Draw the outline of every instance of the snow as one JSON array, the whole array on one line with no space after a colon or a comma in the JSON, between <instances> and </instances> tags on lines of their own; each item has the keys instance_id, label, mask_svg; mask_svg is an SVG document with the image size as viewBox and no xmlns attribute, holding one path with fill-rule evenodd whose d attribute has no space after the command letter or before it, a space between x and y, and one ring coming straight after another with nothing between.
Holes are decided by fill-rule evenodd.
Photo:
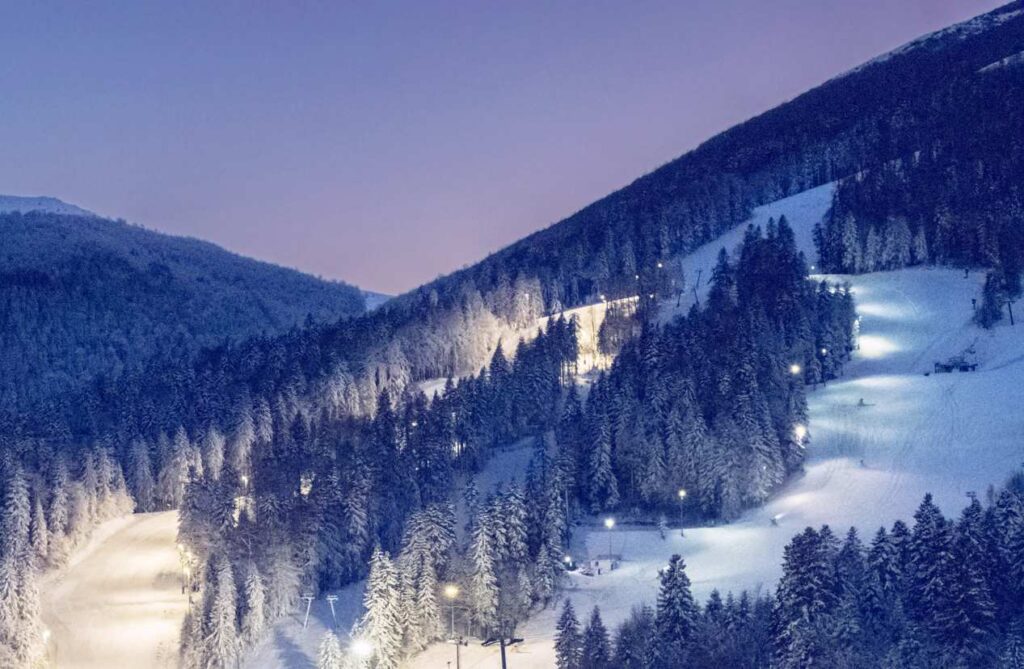
<instances>
[{"instance_id":1,"label":"snow","mask_svg":"<svg viewBox=\"0 0 1024 669\"><path fill-rule=\"evenodd\" d=\"M46 577L41 586L44 622L51 634L47 650L50 662L64 669L107 669L111 667L176 667L181 624L187 608L187 599L181 592L180 565L176 549L177 513L172 511L137 515L110 521L98 528L91 542L74 554L67 567Z\"/></svg>"},{"instance_id":2,"label":"snow","mask_svg":"<svg viewBox=\"0 0 1024 669\"><path fill-rule=\"evenodd\" d=\"M849 277L823 277L835 281L850 280L861 316L859 345L842 378L809 393L811 440L804 474L794 479L764 507L751 510L729 525L673 529L664 541L655 529L619 524L610 533L594 518L589 526L576 528L571 553L579 561L608 553L608 543L624 560L615 571L603 560L601 576L570 575L564 595L572 599L578 615L585 618L596 604L610 628L621 622L635 605L655 602L659 571L675 552L685 557L695 596L702 601L713 591L770 591L780 575L783 547L806 526L830 525L838 532L855 525L867 540L877 528L899 519L909 520L927 491L947 514L957 514L971 492L983 494L989 485L999 485L1021 462L1019 436L1024 430L1016 389L1024 383L1024 327L1001 326L988 333L971 324L971 298L979 298L983 277L976 273L965 278L962 270L918 268ZM753 218L684 259L689 279L699 268L707 278L720 248L738 245L748 222L763 224L785 213L806 256L814 259L812 230L829 206L834 186L829 184L756 209ZM322 602L317 602L318 612L304 631L298 614L275 628L274 636L247 667L309 667L326 626ZM519 669L548 669L554 665L552 641L558 609L556 605L536 613L516 631L526 642L510 650L509 664ZM483 495L502 482L521 478L532 449L527 442L497 454L476 479ZM976 373L926 374L934 365L973 346L980 366ZM454 660L454 648L439 642L405 664L411 668L443 667ZM473 642L462 650L462 667L499 667L498 650ZM359 612L359 585L345 595L352 621ZM690 308L673 302L662 306L664 319Z\"/></svg>"},{"instance_id":3,"label":"snow","mask_svg":"<svg viewBox=\"0 0 1024 669\"><path fill-rule=\"evenodd\" d=\"M624 554L620 568L611 572L604 561L601 577L572 576L566 593L582 616L597 604L609 626L621 622L636 603L655 603L658 571L674 552L684 556L697 598L704 600L713 589L763 591L772 588L781 573L782 551L789 539L805 527L829 524L839 532L856 525L867 540L878 527L901 518L909 521L925 493L931 492L944 512L953 516L966 504L968 491L983 495L989 484L999 485L1021 462L1019 439L1024 427L1016 390L1024 381L1024 327L999 326L989 334L971 324L971 298L980 296L981 274L964 278L962 270L912 269L849 277L862 314L860 347L842 379L809 394L811 441L805 474L793 481L766 506L748 512L738 521L724 526L686 528L684 537L674 530L664 541L656 530L618 525L611 533L613 552ZM513 663L519 669L539 669L553 666L552 636L558 611L554 607L533 616L517 633L527 639ZM924 375L938 361L959 353L974 344L980 365L978 372ZM581 533L578 559L608 553L609 532L597 524ZM463 667L494 666L494 651L474 644L463 650ZM408 664L412 667L443 666L452 649L438 644ZM868 406L857 406L862 397Z\"/></svg>"},{"instance_id":4,"label":"snow","mask_svg":"<svg viewBox=\"0 0 1024 669\"><path fill-rule=\"evenodd\" d=\"M317 650L327 630L333 630L341 641L343 649L347 650L350 641L349 633L362 612L362 603L365 580L350 585L337 592L338 599L335 603L336 618L332 618L330 606L323 595L312 603L308 623L304 628L305 612L305 602L301 603L292 614L277 622L263 643L251 652L242 665L248 669L314 669L316 665Z\"/></svg>"},{"instance_id":5,"label":"snow","mask_svg":"<svg viewBox=\"0 0 1024 669\"><path fill-rule=\"evenodd\" d=\"M986 73L1003 68L1017 66L1024 64L1024 51L1020 51L989 64L983 67L978 70L979 73Z\"/></svg>"},{"instance_id":6,"label":"snow","mask_svg":"<svg viewBox=\"0 0 1024 669\"><path fill-rule=\"evenodd\" d=\"M919 37L893 50L872 59L831 79L833 81L841 79L881 63L887 62L896 57L904 55L921 48L937 47L942 42L948 39L962 41L970 37L996 28L1002 24L1024 14L1024 10L1014 8L1004 7L945 28Z\"/></svg>"},{"instance_id":7,"label":"snow","mask_svg":"<svg viewBox=\"0 0 1024 669\"><path fill-rule=\"evenodd\" d=\"M89 216L96 216L91 212L52 197L28 197L22 196L0 195L0 213L39 211L66 215Z\"/></svg>"},{"instance_id":8,"label":"snow","mask_svg":"<svg viewBox=\"0 0 1024 669\"><path fill-rule=\"evenodd\" d=\"M803 527L829 524L839 532L856 525L867 540L879 526L910 517L928 491L947 514L957 514L971 492L983 494L989 485L999 485L1022 462L1018 436L1024 429L1015 390L1024 382L1024 328L999 327L988 333L971 324L971 298L979 298L983 277L978 273L965 278L962 271L920 268L849 277L822 277L835 281L850 280L861 316L860 345L842 379L809 393L811 442L804 474L792 481L764 507L750 511L731 525L673 530L664 541L654 529L619 524L609 534L596 519L589 528L576 528L572 552L577 561L608 553L609 537L613 552L624 555L620 567L612 572L602 560L602 575L593 577L572 574L565 592L582 618L596 605L611 628L621 622L635 605L655 602L659 571L676 552L685 558L696 598L704 601L711 591L770 591L781 574L782 549ZM814 258L812 231L830 204L834 186L829 184L756 209L752 219L687 257L688 281L700 268L707 277L720 248L737 246L749 222L762 224L785 213L807 258ZM554 666L552 639L558 612L555 606L535 614L516 633L526 639L509 662L519 669L544 669ZM925 376L937 361L946 359L973 345L980 365L977 372ZM462 650L463 667L495 667L498 651L474 644ZM451 646L436 644L408 663L409 667L443 666L453 653ZM689 309L686 302L676 309L674 303L662 305L664 319Z\"/></svg>"},{"instance_id":9,"label":"snow","mask_svg":"<svg viewBox=\"0 0 1024 669\"><path fill-rule=\"evenodd\" d=\"M712 271L716 264L719 253L723 248L730 253L739 246L749 225L757 225L764 229L772 217L777 221L783 214L793 230L798 247L812 265L816 256L813 241L813 227L819 223L831 204L836 184L832 182L756 208L751 217L713 241L698 248L683 259L683 266L686 288L678 304L671 300L662 303L659 316L662 322L667 322L680 315L687 314L694 301L694 287L701 300L706 296Z\"/></svg>"}]
</instances>

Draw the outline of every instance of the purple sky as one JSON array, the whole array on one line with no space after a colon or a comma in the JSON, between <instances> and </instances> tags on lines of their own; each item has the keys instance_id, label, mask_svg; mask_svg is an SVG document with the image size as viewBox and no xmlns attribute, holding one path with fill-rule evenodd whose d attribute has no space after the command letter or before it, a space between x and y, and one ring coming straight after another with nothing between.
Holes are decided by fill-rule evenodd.
<instances>
[{"instance_id":1,"label":"purple sky","mask_svg":"<svg viewBox=\"0 0 1024 669\"><path fill-rule=\"evenodd\" d=\"M907 40L1002 4L985 0L716 0L651 2L351 2L244 2L88 3L18 3L4 8L0 34L0 193L53 196L160 230L208 239L238 252L385 292L400 292L471 261L565 216L725 129Z\"/></svg>"}]
</instances>

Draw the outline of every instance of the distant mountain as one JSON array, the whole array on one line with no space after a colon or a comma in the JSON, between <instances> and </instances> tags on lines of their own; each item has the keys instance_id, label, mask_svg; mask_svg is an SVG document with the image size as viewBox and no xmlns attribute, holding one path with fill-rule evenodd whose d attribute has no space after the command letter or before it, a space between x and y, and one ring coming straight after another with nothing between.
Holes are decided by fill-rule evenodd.
<instances>
[{"instance_id":1,"label":"distant mountain","mask_svg":"<svg viewBox=\"0 0 1024 669\"><path fill-rule=\"evenodd\" d=\"M0 203L0 321L0 402L16 407L80 385L99 375L112 377L143 368L155 358L187 359L201 348L264 334L274 335L305 324L331 322L365 313L365 300L360 289L340 282L329 282L292 270L236 255L207 242L162 234L122 222L102 218L53 198L20 198L3 196Z\"/></svg>"},{"instance_id":2,"label":"distant mountain","mask_svg":"<svg viewBox=\"0 0 1024 669\"><path fill-rule=\"evenodd\" d=\"M4 195L0 195L0 213L7 213L18 212L25 213L33 211L68 215L87 216L96 216L92 212L64 202L56 198L50 197L35 197Z\"/></svg>"}]
</instances>

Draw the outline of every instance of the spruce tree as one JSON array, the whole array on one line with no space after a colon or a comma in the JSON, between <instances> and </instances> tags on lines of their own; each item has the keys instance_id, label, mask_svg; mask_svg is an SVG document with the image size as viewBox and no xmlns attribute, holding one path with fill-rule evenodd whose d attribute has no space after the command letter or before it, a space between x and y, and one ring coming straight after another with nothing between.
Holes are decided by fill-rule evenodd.
<instances>
[{"instance_id":1,"label":"spruce tree","mask_svg":"<svg viewBox=\"0 0 1024 669\"><path fill-rule=\"evenodd\" d=\"M494 542L492 536L492 521L489 513L485 511L477 520L470 548L470 561L472 570L470 580L470 599L473 618L477 625L486 632L493 631L497 623L498 601L498 583L496 573Z\"/></svg>"},{"instance_id":2,"label":"spruce tree","mask_svg":"<svg viewBox=\"0 0 1024 669\"><path fill-rule=\"evenodd\" d=\"M370 571L364 597L365 612L361 622L361 628L374 649L377 666L381 669L393 669L397 668L402 642L402 633L399 606L399 577L389 555L378 546L374 551L370 563Z\"/></svg>"},{"instance_id":3,"label":"spruce tree","mask_svg":"<svg viewBox=\"0 0 1024 669\"><path fill-rule=\"evenodd\" d=\"M344 657L338 637L331 631L326 631L318 648L317 659L317 669L343 669L344 663Z\"/></svg>"},{"instance_id":4,"label":"spruce tree","mask_svg":"<svg viewBox=\"0 0 1024 669\"><path fill-rule=\"evenodd\" d=\"M610 669L611 653L608 633L602 621L599 608L595 606L592 612L583 636L582 655L580 669Z\"/></svg>"},{"instance_id":5,"label":"spruce tree","mask_svg":"<svg viewBox=\"0 0 1024 669\"><path fill-rule=\"evenodd\" d=\"M258 569L254 563L250 562L246 566L244 578L243 591L245 605L241 622L241 633L244 640L250 645L256 643L261 637L266 627L266 593L264 584Z\"/></svg>"},{"instance_id":6,"label":"spruce tree","mask_svg":"<svg viewBox=\"0 0 1024 669\"><path fill-rule=\"evenodd\" d=\"M661 573L655 620L658 640L658 653L663 666L678 666L684 662L691 643L696 633L700 614L699 609L692 596L690 581L685 570L685 563L680 555L672 555L668 565Z\"/></svg>"},{"instance_id":7,"label":"spruce tree","mask_svg":"<svg viewBox=\"0 0 1024 669\"><path fill-rule=\"evenodd\" d=\"M582 643L580 635L579 626L571 601L567 598L557 623L555 641L556 665L558 669L581 669Z\"/></svg>"},{"instance_id":8,"label":"spruce tree","mask_svg":"<svg viewBox=\"0 0 1024 669\"><path fill-rule=\"evenodd\" d=\"M236 589L232 566L226 555L216 558L215 579L213 585L212 599L207 617L204 645L204 656L205 666L214 669L234 669L235 663L241 649L237 626L237 612Z\"/></svg>"}]
</instances>

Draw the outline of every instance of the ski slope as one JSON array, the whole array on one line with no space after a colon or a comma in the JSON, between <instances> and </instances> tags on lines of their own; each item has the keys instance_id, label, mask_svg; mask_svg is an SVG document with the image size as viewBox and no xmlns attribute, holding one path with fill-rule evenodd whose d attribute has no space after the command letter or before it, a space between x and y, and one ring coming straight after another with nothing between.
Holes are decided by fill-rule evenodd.
<instances>
[{"instance_id":1,"label":"ski slope","mask_svg":"<svg viewBox=\"0 0 1024 669\"><path fill-rule=\"evenodd\" d=\"M659 570L675 552L684 555L696 598L703 600L713 591L770 590L780 575L784 545L804 527L828 524L840 532L854 525L868 541L876 528L900 518L909 520L925 493L931 492L946 514L957 515L971 491L983 495L989 485L999 485L1024 459L1019 440L1024 424L1016 391L1024 382L1024 328L1003 325L988 333L971 324L972 298L980 298L982 275L953 270L919 268L851 277L826 277L851 282L861 315L860 344L842 379L809 393L811 442L805 474L789 483L770 503L725 526L685 528L685 537L674 530L664 541L656 530L618 526L610 533L598 525L578 533L572 551L577 560L608 553L609 539L613 552L624 555L621 567L612 572L604 562L601 576L570 575L566 595L584 620L594 606L600 606L606 625L613 627L627 617L633 605L655 602ZM525 669L554 667L552 638L559 609L554 607L536 614L516 632L527 640L510 657L510 666ZM800 246L812 259L811 229L827 207L831 187L822 187L757 210L755 220L784 212L794 226ZM923 375L935 364L973 345L980 363L979 372ZM687 267L710 266L722 245L729 248L740 240L745 224L690 257ZM496 667L497 651L476 645L463 649L462 667ZM453 647L438 644L407 664L411 667L443 667L453 654Z\"/></svg>"},{"instance_id":2,"label":"ski slope","mask_svg":"<svg viewBox=\"0 0 1024 669\"><path fill-rule=\"evenodd\" d=\"M809 392L810 442L804 475L795 478L764 507L751 510L731 525L686 528L684 537L676 529L664 541L656 530L618 525L610 534L598 523L575 531L571 552L578 562L611 550L624 556L620 568L612 572L604 561L601 576L570 575L564 595L571 598L581 619L597 604L610 629L623 620L635 604L655 602L659 570L675 552L684 555L696 598L704 601L711 591L770 590L780 575L783 548L803 527L829 524L839 532L856 525L867 541L878 527L900 518L908 520L927 491L949 516L958 513L971 491L983 495L988 486L1001 483L1024 459L1019 440L1024 424L1015 391L1024 384L1024 325L985 332L971 324L971 298L980 298L983 275L948 269L919 268L849 277L822 277L835 281L850 280L861 319L859 346L841 379ZM721 247L733 250L749 222L763 225L785 213L808 260L815 257L811 233L831 201L833 186L826 185L757 209L752 218L714 242L698 249L684 260L688 282L699 268L707 278ZM311 667L327 619L320 613L302 630L298 616L276 627L275 636L249 667ZM559 608L554 607L536 613L516 631L526 642L509 650L509 666L518 669L549 669L555 665L552 640ZM522 475L531 449L523 446L497 455L477 478L483 489ZM973 345L980 366L977 372L924 376L935 364ZM454 647L437 643L404 665L415 669L454 666ZM461 662L464 668L501 666L497 650L474 643L462 649ZM663 319L690 309L686 298L678 307L673 302L662 305ZM352 612L358 613L358 600L345 608ZM706 282L696 292L703 299ZM349 625L337 625L343 636Z\"/></svg>"},{"instance_id":3,"label":"ski slope","mask_svg":"<svg viewBox=\"0 0 1024 669\"><path fill-rule=\"evenodd\" d=\"M134 515L109 521L99 528L88 545L76 552L67 568L47 577L41 587L44 623L49 631L47 651L50 664L62 669L163 668L177 667L180 629L187 607L187 600L181 591L181 569L176 548L177 512L172 511Z\"/></svg>"}]
</instances>

